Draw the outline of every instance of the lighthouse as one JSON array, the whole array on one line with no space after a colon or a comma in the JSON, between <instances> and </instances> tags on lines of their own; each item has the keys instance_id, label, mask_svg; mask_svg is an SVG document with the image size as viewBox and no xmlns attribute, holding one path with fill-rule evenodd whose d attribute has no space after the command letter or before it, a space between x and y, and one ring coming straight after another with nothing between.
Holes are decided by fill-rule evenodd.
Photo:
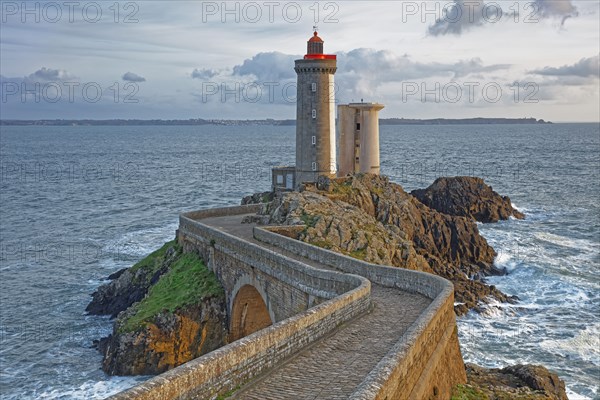
<instances>
[{"instance_id":1,"label":"lighthouse","mask_svg":"<svg viewBox=\"0 0 600 400\"><path fill-rule=\"evenodd\" d=\"M315 26L314 33L307 43L307 51L303 59L295 60L295 71L297 75L296 144L296 166L279 166L272 169L272 190L297 190L304 184L317 182L320 175L333 178L350 174L363 173L380 174L379 151L379 111L385 107L378 103L351 103L338 106L338 134L336 140L336 106L334 78L337 68L336 55L324 54L324 42L319 36Z\"/></svg>"},{"instance_id":2,"label":"lighthouse","mask_svg":"<svg viewBox=\"0 0 600 400\"><path fill-rule=\"evenodd\" d=\"M304 58L295 61L295 71L297 75L296 147L295 184L296 188L306 182L315 182L320 175L335 177L337 172L336 163L336 138L334 77L337 67L336 55L324 54L324 41L319 37L316 28L313 35L307 42L307 52Z\"/></svg>"}]
</instances>

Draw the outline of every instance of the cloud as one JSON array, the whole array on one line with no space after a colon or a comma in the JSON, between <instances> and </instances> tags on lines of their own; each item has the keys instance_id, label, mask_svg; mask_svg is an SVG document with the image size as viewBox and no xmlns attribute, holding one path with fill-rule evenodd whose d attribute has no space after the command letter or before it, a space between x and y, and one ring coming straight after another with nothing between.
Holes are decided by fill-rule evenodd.
<instances>
[{"instance_id":1,"label":"cloud","mask_svg":"<svg viewBox=\"0 0 600 400\"><path fill-rule=\"evenodd\" d=\"M352 74L359 78L378 80L383 82L392 81L399 81L410 79L441 76L457 78L477 73L491 72L510 68L510 64L500 64L484 65L480 58L474 58L466 60L460 60L453 63L446 63L432 62L426 63L414 61L407 55L398 55L388 50L378 50L367 48L359 48L346 53L340 53L338 65L338 75Z\"/></svg>"},{"instance_id":2,"label":"cloud","mask_svg":"<svg viewBox=\"0 0 600 400\"><path fill-rule=\"evenodd\" d=\"M497 64L485 65L481 59L477 58L456 61L451 63L427 62L415 61L407 55L400 55L388 50L376 50L368 48L359 48L346 53L338 53L338 70L335 76L339 89L339 98L343 101L364 97L369 98L380 96L385 92L389 94L394 91L394 87L407 82L415 82L436 81L445 84L461 78L468 77L475 81L483 81L483 77L474 75L483 75L508 69L512 66L508 64Z\"/></svg>"},{"instance_id":3,"label":"cloud","mask_svg":"<svg viewBox=\"0 0 600 400\"><path fill-rule=\"evenodd\" d=\"M30 85L42 85L62 84L66 82L76 82L80 79L63 69L56 69L43 67L28 75L21 77L8 77L0 75L0 81L5 85L9 83L14 83L18 85L25 84L27 88Z\"/></svg>"},{"instance_id":4,"label":"cloud","mask_svg":"<svg viewBox=\"0 0 600 400\"><path fill-rule=\"evenodd\" d=\"M145 78L137 74L130 72L126 72L122 77L123 80L129 82L145 82L146 80Z\"/></svg>"},{"instance_id":5,"label":"cloud","mask_svg":"<svg viewBox=\"0 0 600 400\"><path fill-rule=\"evenodd\" d=\"M415 61L407 55L401 55L389 50L377 50L369 48L360 48L338 54L338 67L335 76L335 81L338 99L343 102L362 97L369 98L382 95L380 89L384 92L394 91L392 87L406 81L422 81L436 79L440 82L447 83L467 76L476 81L484 80L483 75L509 69L511 64L495 64L487 65L479 58L460 60L451 63L425 62ZM271 102L279 104L291 104L289 96L294 96L296 74L293 68L295 60L302 56L279 53L259 53L254 56L233 67L230 74L219 74L218 79L213 79L218 87L202 88L220 92L226 88L229 93L237 88L240 96L228 95L226 101L236 101L251 96L256 90L256 83L262 90L261 102ZM272 86L274 97L266 95ZM213 95L213 100L221 96ZM269 82L277 85L268 86Z\"/></svg>"},{"instance_id":6,"label":"cloud","mask_svg":"<svg viewBox=\"0 0 600 400\"><path fill-rule=\"evenodd\" d=\"M551 67L547 66L541 69L535 70L530 72L539 75L561 77L579 77L583 78L596 77L600 76L599 68L600 70L599 55L587 58L583 58L577 62L571 65L565 65L558 67Z\"/></svg>"},{"instance_id":7,"label":"cloud","mask_svg":"<svg viewBox=\"0 0 600 400\"><path fill-rule=\"evenodd\" d=\"M434 36L437 36L450 34L459 35L470 28L483 25L485 21L483 12L485 5L483 1L476 1L454 0L450 6L445 6L443 10L443 14L442 18L438 18L433 25L429 26L428 33Z\"/></svg>"},{"instance_id":8,"label":"cloud","mask_svg":"<svg viewBox=\"0 0 600 400\"><path fill-rule=\"evenodd\" d=\"M54 69L43 67L30 75L26 78L33 82L40 82L63 81L75 78L70 75L67 71L59 69Z\"/></svg>"},{"instance_id":9,"label":"cloud","mask_svg":"<svg viewBox=\"0 0 600 400\"><path fill-rule=\"evenodd\" d=\"M192 71L191 77L194 79L200 79L204 80L212 78L218 75L219 71L211 69L199 69L197 68Z\"/></svg>"},{"instance_id":10,"label":"cloud","mask_svg":"<svg viewBox=\"0 0 600 400\"><path fill-rule=\"evenodd\" d=\"M250 77L251 76L255 77L257 82L280 82L292 79L295 79L296 75L294 71L294 60L302 58L302 56L290 55L278 52L266 52L259 53L250 59L246 59L241 65L238 65L233 68L233 75Z\"/></svg>"}]
</instances>

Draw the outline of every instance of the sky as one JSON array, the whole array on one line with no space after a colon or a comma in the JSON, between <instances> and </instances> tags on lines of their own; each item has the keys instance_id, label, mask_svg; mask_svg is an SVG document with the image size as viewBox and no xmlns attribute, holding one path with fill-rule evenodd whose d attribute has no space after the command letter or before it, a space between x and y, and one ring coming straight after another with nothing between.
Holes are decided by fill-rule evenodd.
<instances>
[{"instance_id":1,"label":"sky","mask_svg":"<svg viewBox=\"0 0 600 400\"><path fill-rule=\"evenodd\" d=\"M415 118L530 117L558 122L600 122L599 56L600 50L600 1L553 0L505 1L470 0L424 1L258 1L228 2L216 1L0 1L0 119L191 119L295 119L295 82L294 61L306 54L306 43L316 26L328 54L337 54L336 103L364 100L383 103L382 118Z\"/></svg>"}]
</instances>

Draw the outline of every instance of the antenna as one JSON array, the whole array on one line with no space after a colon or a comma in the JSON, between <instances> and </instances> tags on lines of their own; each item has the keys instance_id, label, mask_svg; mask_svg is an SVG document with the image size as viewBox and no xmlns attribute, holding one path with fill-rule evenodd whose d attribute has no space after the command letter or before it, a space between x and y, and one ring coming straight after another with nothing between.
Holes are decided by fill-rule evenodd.
<instances>
[{"instance_id":1,"label":"antenna","mask_svg":"<svg viewBox=\"0 0 600 400\"><path fill-rule=\"evenodd\" d=\"M313 26L313 31L316 32L318 31L318 26L316 25Z\"/></svg>"}]
</instances>

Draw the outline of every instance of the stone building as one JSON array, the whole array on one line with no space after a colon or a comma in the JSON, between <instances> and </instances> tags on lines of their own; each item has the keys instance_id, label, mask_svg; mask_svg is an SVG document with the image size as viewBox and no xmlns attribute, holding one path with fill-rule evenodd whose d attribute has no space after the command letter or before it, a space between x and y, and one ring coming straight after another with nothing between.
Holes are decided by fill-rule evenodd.
<instances>
[{"instance_id":1,"label":"stone building","mask_svg":"<svg viewBox=\"0 0 600 400\"><path fill-rule=\"evenodd\" d=\"M344 105L338 105L338 121L337 125L339 138L338 149L339 154L338 159L338 168L337 175L340 176L357 173L369 173L380 174L379 141L379 111L385 107L381 104L377 103L351 103Z\"/></svg>"}]
</instances>

